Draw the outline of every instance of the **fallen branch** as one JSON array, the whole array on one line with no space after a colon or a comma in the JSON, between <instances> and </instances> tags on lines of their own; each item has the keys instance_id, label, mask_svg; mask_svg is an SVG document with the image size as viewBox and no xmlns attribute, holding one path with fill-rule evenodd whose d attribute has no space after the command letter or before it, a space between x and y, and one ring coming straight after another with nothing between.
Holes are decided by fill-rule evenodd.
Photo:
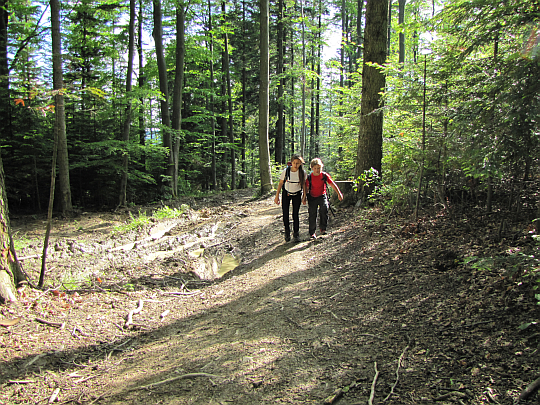
<instances>
[{"instance_id":1,"label":"fallen branch","mask_svg":"<svg viewBox=\"0 0 540 405\"><path fill-rule=\"evenodd\" d=\"M48 325L48 326L57 327L64 330L65 324L66 323L52 322L39 318L35 318L35 322L36 321L40 323Z\"/></svg>"},{"instance_id":2,"label":"fallen branch","mask_svg":"<svg viewBox=\"0 0 540 405\"><path fill-rule=\"evenodd\" d=\"M375 375L373 381L372 380L371 392L370 397L368 403L369 405L373 405L373 398L374 400L376 382L379 374L379 372L377 368L377 362L374 362Z\"/></svg>"},{"instance_id":3,"label":"fallen branch","mask_svg":"<svg viewBox=\"0 0 540 405\"><path fill-rule=\"evenodd\" d=\"M36 381L32 380L8 380L7 383L10 384L28 384L33 383Z\"/></svg>"},{"instance_id":4,"label":"fallen branch","mask_svg":"<svg viewBox=\"0 0 540 405\"><path fill-rule=\"evenodd\" d=\"M126 323L125 321L124 328L125 328L132 324L133 322L133 315L137 314L141 312L143 307L143 301L141 298L138 303L138 307L137 308L130 311L129 312L126 318Z\"/></svg>"},{"instance_id":5,"label":"fallen branch","mask_svg":"<svg viewBox=\"0 0 540 405\"><path fill-rule=\"evenodd\" d=\"M0 326L7 327L9 327L19 323L19 322L21 318L19 316L18 318L10 319L1 319L0 322Z\"/></svg>"},{"instance_id":6,"label":"fallen branch","mask_svg":"<svg viewBox=\"0 0 540 405\"><path fill-rule=\"evenodd\" d=\"M343 389L341 388L337 388L326 400L325 398L324 404L326 405L330 405L335 403L343 394Z\"/></svg>"},{"instance_id":7,"label":"fallen branch","mask_svg":"<svg viewBox=\"0 0 540 405\"><path fill-rule=\"evenodd\" d=\"M49 397L48 403L50 404L54 403L57 399L58 396L60 392L60 388L56 388L53 392L50 398Z\"/></svg>"},{"instance_id":8,"label":"fallen branch","mask_svg":"<svg viewBox=\"0 0 540 405\"><path fill-rule=\"evenodd\" d=\"M409 346L407 345L403 351L398 361L398 364L396 370L396 380L394 384L392 385L390 393L387 396L383 401L384 402L386 402L394 392L394 390L398 383L399 377L399 372L400 366L403 360L405 353Z\"/></svg>"},{"instance_id":9,"label":"fallen branch","mask_svg":"<svg viewBox=\"0 0 540 405\"><path fill-rule=\"evenodd\" d=\"M522 392L518 398L517 402L519 402L526 399L527 398L539 388L540 388L540 377L535 380L535 381L528 385L524 391Z\"/></svg>"},{"instance_id":10,"label":"fallen branch","mask_svg":"<svg viewBox=\"0 0 540 405\"><path fill-rule=\"evenodd\" d=\"M166 316L170 313L170 310L165 310L162 314L161 312L160 318L162 322Z\"/></svg>"},{"instance_id":11,"label":"fallen branch","mask_svg":"<svg viewBox=\"0 0 540 405\"><path fill-rule=\"evenodd\" d=\"M183 292L162 292L163 295L176 295L187 296L194 295L200 293L200 290L193 290L195 291Z\"/></svg>"},{"instance_id":12,"label":"fallen branch","mask_svg":"<svg viewBox=\"0 0 540 405\"><path fill-rule=\"evenodd\" d=\"M130 389L130 391L146 389L150 389L155 387L161 385L172 382L177 380L189 378L206 377L210 377L225 378L222 376L205 373L188 373L190 374L186 374L171 378L154 383L139 387L137 387Z\"/></svg>"}]
</instances>

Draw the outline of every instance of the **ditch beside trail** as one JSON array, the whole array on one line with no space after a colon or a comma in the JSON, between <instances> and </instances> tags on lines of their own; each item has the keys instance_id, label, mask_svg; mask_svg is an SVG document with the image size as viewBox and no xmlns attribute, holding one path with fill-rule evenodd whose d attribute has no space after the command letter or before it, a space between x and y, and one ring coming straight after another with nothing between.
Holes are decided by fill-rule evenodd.
<instances>
[{"instance_id":1,"label":"ditch beside trail","mask_svg":"<svg viewBox=\"0 0 540 405\"><path fill-rule=\"evenodd\" d=\"M443 216L426 217L418 222L391 217L379 210L338 209L329 224L328 235L311 242L307 237L307 207L301 206L301 243L284 243L281 211L272 198L252 199L253 190L242 190L214 196L182 201L192 207L176 219L153 220L141 230L121 235L111 230L129 218L128 212L82 213L76 220L55 220L47 278L51 288L41 291L22 286L18 303L0 307L0 322L19 318L15 326L0 327L0 404L283 404L473 404L488 403L511 404L538 375L540 368L540 333L538 323L522 330L518 326L540 319L540 311L528 286L462 264L465 257L503 252L517 243L528 243L526 229L516 225L512 231L522 236L493 243L489 220L473 215L459 221ZM34 218L16 217L11 222L16 236L30 243L18 253L33 281L37 279L44 223ZM222 264L232 257L238 266L224 274ZM540 397L536 390L523 403L538 403Z\"/></svg>"}]
</instances>

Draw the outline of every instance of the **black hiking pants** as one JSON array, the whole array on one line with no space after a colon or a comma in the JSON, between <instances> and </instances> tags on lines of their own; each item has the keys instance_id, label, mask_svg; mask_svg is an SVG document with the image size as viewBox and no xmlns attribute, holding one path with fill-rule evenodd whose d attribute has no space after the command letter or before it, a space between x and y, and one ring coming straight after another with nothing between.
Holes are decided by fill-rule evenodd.
<instances>
[{"instance_id":1,"label":"black hiking pants","mask_svg":"<svg viewBox=\"0 0 540 405\"><path fill-rule=\"evenodd\" d=\"M317 210L319 213L319 227L321 231L326 231L328 222L329 212L329 205L327 197L327 193L318 197L313 197L310 195L308 195L308 204L309 226L309 234L310 236L315 234L317 223Z\"/></svg>"},{"instance_id":2,"label":"black hiking pants","mask_svg":"<svg viewBox=\"0 0 540 405\"><path fill-rule=\"evenodd\" d=\"M299 211L301 204L302 196L301 192L291 195L285 190L283 190L282 197L282 202L283 222L285 230L285 235L290 237L290 223L289 214L290 204L292 200L293 231L295 236L298 236L299 230Z\"/></svg>"}]
</instances>

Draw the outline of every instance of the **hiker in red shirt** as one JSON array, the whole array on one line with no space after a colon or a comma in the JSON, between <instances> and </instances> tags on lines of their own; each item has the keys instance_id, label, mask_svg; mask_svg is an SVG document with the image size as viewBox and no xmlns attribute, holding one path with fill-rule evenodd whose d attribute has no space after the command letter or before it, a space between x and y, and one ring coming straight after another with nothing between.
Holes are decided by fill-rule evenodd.
<instances>
[{"instance_id":1,"label":"hiker in red shirt","mask_svg":"<svg viewBox=\"0 0 540 405\"><path fill-rule=\"evenodd\" d=\"M340 201L343 200L343 195L338 187L328 173L322 172L323 164L321 158L315 158L309 163L312 171L306 180L307 195L309 219L309 234L312 239L316 239L317 211L319 211L319 220L320 234L325 235L328 222L328 216L329 204L327 190L327 183L331 186L337 194Z\"/></svg>"}]
</instances>

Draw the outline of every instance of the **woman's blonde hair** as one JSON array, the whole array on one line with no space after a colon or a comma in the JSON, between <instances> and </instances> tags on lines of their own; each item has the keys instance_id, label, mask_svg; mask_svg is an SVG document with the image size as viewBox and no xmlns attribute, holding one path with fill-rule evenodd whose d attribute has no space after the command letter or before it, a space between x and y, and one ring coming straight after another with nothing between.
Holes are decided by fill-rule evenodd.
<instances>
[{"instance_id":1,"label":"woman's blonde hair","mask_svg":"<svg viewBox=\"0 0 540 405\"><path fill-rule=\"evenodd\" d=\"M310 167L312 168L317 165L323 167L324 165L321 159L319 158L313 158L310 163Z\"/></svg>"}]
</instances>

